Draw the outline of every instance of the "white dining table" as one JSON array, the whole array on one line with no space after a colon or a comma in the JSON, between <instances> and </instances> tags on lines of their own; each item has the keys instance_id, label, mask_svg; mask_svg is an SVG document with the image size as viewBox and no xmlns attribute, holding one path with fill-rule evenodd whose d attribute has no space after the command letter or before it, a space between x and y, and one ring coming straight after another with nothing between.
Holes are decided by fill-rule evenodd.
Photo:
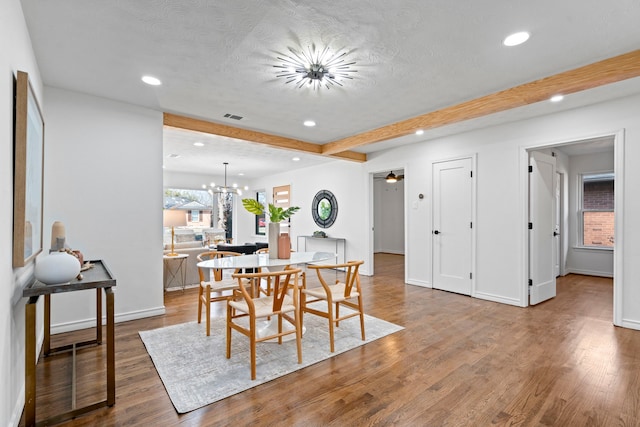
<instances>
[{"instance_id":1,"label":"white dining table","mask_svg":"<svg viewBox=\"0 0 640 427\"><path fill-rule=\"evenodd\" d=\"M337 254L329 252L291 252L290 257L286 259L270 258L268 253L254 254L216 258L199 262L197 266L202 268L217 269L239 269L266 268L271 271L276 271L283 268L288 265L294 265L321 262L336 258Z\"/></svg>"},{"instance_id":2,"label":"white dining table","mask_svg":"<svg viewBox=\"0 0 640 427\"><path fill-rule=\"evenodd\" d=\"M197 266L202 268L217 269L247 269L264 268L271 271L283 270L285 266L313 263L336 259L337 254L329 252L291 252L290 257L286 259L270 258L268 253L242 255L238 256L231 256L212 259L199 262ZM268 319L260 322L257 328L257 336L262 337L272 335L276 332L277 324ZM287 341L291 339L296 339L294 335L284 336L282 341ZM288 328L288 323L283 321L283 328ZM263 342L278 342L276 339ZM303 333L306 331L303 324Z\"/></svg>"}]
</instances>

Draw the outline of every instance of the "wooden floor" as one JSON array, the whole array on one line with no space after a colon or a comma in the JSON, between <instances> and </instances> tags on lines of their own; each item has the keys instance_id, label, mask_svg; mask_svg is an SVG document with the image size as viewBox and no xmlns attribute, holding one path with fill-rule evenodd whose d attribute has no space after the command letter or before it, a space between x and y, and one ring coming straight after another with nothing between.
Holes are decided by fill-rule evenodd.
<instances>
[{"instance_id":1,"label":"wooden floor","mask_svg":"<svg viewBox=\"0 0 640 427\"><path fill-rule=\"evenodd\" d=\"M196 319L196 289L166 293L167 315L116 324L117 405L100 409L63 425L86 426L215 426L224 425L305 426L483 426L494 425L613 426L638 426L640 422L640 332L612 326L612 280L574 275L558 279L558 297L535 307L518 308L435 290L403 284L403 256L377 254L375 277L363 277L366 313L405 326L405 330L187 414L177 415L137 332ZM64 408L71 393L68 377L70 366L66 358L45 358L38 367L38 418ZM82 351L79 363L79 406L92 398L87 394L102 390L103 349ZM85 339L87 331L56 336L56 340Z\"/></svg>"}]
</instances>

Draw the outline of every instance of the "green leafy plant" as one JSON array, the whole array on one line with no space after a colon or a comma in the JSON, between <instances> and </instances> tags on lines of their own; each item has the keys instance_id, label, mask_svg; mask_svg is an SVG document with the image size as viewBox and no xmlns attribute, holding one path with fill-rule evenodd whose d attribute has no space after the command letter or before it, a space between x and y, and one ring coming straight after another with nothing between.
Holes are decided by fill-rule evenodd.
<instances>
[{"instance_id":1,"label":"green leafy plant","mask_svg":"<svg viewBox=\"0 0 640 427\"><path fill-rule=\"evenodd\" d=\"M268 212L265 212L265 206L255 199L250 199L242 199L242 203L245 209L252 214L259 215L265 214L269 216L271 222L277 223L289 218L301 208L295 206L285 209L281 207L277 207L270 203L268 205Z\"/></svg>"}]
</instances>

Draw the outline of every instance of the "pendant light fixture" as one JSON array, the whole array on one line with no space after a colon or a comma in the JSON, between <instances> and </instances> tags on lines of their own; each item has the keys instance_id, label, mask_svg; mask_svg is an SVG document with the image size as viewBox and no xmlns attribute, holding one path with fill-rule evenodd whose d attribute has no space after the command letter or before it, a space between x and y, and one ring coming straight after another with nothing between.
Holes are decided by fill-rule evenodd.
<instances>
[{"instance_id":1,"label":"pendant light fixture","mask_svg":"<svg viewBox=\"0 0 640 427\"><path fill-rule=\"evenodd\" d=\"M233 194L242 195L242 191L234 186L229 187L227 184L227 172L228 162L224 162L224 186L215 186L209 191L216 194Z\"/></svg>"},{"instance_id":2,"label":"pendant light fixture","mask_svg":"<svg viewBox=\"0 0 640 427\"><path fill-rule=\"evenodd\" d=\"M398 181L397 176L391 171L385 178L387 183L394 183Z\"/></svg>"}]
</instances>

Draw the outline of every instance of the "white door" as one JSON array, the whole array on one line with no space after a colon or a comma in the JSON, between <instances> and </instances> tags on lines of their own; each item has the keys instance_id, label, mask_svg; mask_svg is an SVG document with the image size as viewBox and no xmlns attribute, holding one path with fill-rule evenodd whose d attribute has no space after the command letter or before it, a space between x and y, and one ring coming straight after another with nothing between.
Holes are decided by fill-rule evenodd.
<instances>
[{"instance_id":1,"label":"white door","mask_svg":"<svg viewBox=\"0 0 640 427\"><path fill-rule=\"evenodd\" d=\"M556 256L556 216L555 206L556 202L556 161L555 157L536 152L531 152L529 160L529 272L530 305L534 305L556 296L556 276L555 272Z\"/></svg>"},{"instance_id":2,"label":"white door","mask_svg":"<svg viewBox=\"0 0 640 427\"><path fill-rule=\"evenodd\" d=\"M471 173L472 169L472 158L468 158L437 163L433 164L433 229L432 233L433 251L433 287L439 289L467 295L471 295L472 251L472 219L473 181Z\"/></svg>"},{"instance_id":3,"label":"white door","mask_svg":"<svg viewBox=\"0 0 640 427\"><path fill-rule=\"evenodd\" d=\"M560 226L562 214L561 207L562 206L561 201L562 192L561 189L562 178L562 174L556 172L555 193L555 223L554 232L555 248L556 252L554 270L555 277L559 277L561 274L561 266L562 261L561 252L561 245Z\"/></svg>"}]
</instances>

